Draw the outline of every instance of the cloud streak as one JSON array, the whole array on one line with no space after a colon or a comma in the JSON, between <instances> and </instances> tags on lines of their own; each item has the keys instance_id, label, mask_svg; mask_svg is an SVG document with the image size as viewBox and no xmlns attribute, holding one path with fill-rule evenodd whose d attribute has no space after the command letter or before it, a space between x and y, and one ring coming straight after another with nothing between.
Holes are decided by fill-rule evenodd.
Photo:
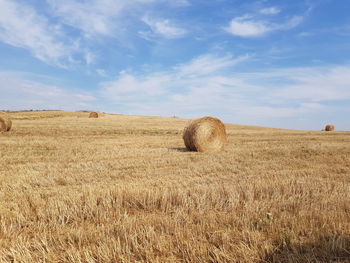
<instances>
[{"instance_id":1,"label":"cloud streak","mask_svg":"<svg viewBox=\"0 0 350 263\"><path fill-rule=\"evenodd\" d=\"M63 40L61 31L59 27L50 25L47 19L41 16L32 8L23 4L19 4L14 1L0 0L0 40L5 43L13 46L23 48L29 51L38 59L45 62L62 66L69 61L74 61L73 56L77 49L74 43L68 43Z\"/></svg>"},{"instance_id":2,"label":"cloud streak","mask_svg":"<svg viewBox=\"0 0 350 263\"><path fill-rule=\"evenodd\" d=\"M141 20L151 28L152 32L141 32L141 36L149 40L151 36L152 38L152 34L155 36L160 36L167 39L171 39L180 38L186 35L188 31L178 26L171 22L167 19L160 19L156 20L146 16Z\"/></svg>"},{"instance_id":3,"label":"cloud streak","mask_svg":"<svg viewBox=\"0 0 350 263\"><path fill-rule=\"evenodd\" d=\"M172 8L179 8L189 6L189 2L185 0L172 1L164 0L136 0L132 1L122 0L118 1L112 0L92 0L80 1L58 0L47 0L48 8L46 13L40 12L34 6L14 0L0 0L0 41L10 45L28 50L34 57L46 63L66 68L79 64L92 65L99 60L95 52L98 47L110 38L126 42L137 35L140 17L147 13L157 4L162 4ZM157 19L144 17L143 22L151 29L143 33L143 37L152 39L161 37L167 39L173 39L185 36L187 31L168 19Z\"/></svg>"},{"instance_id":4,"label":"cloud streak","mask_svg":"<svg viewBox=\"0 0 350 263\"><path fill-rule=\"evenodd\" d=\"M101 1L91 0L82 2L65 0L47 0L55 16L59 18L62 23L82 31L85 37L92 37L99 34L104 35L113 35L116 27L114 19L127 5L126 1L100 0Z\"/></svg>"},{"instance_id":5,"label":"cloud streak","mask_svg":"<svg viewBox=\"0 0 350 263\"><path fill-rule=\"evenodd\" d=\"M127 101L132 100L137 101L150 100L163 100L163 96L171 100L178 101L178 98L183 98L187 97L183 93L187 94L193 92L198 93L202 92L201 100L204 98L204 90L211 93L213 88L221 89L221 85L230 85L235 82L229 78L220 76L220 71L231 67L249 58L245 56L234 58L231 56L225 56L221 57L213 54L206 54L193 59L187 63L174 66L170 71L156 72L146 75L136 75L126 72L122 72L115 80L101 83L101 93L108 99L122 101ZM151 99L146 98L153 97Z\"/></svg>"},{"instance_id":6,"label":"cloud streak","mask_svg":"<svg viewBox=\"0 0 350 263\"><path fill-rule=\"evenodd\" d=\"M121 0L117 1L113 0L89 0L81 2L66 0L47 0L52 10L54 15L60 19L62 23L71 27L78 29L84 33L84 37L91 38L97 35L116 37L118 30L124 30L123 20L130 18L135 19L140 14L144 13L156 4L164 3L174 7L184 7L189 5L189 2L185 0L172 1L164 0L135 0L131 1L125 0ZM186 33L186 31L172 24L168 19L158 20L148 18L144 18L143 21L152 28L153 32L167 38L176 38Z\"/></svg>"},{"instance_id":7,"label":"cloud streak","mask_svg":"<svg viewBox=\"0 0 350 263\"><path fill-rule=\"evenodd\" d=\"M350 100L350 67L346 66L335 66L328 68L301 68L297 69L276 71L275 76L286 79L294 83L281 88L272 96L275 98L294 100L306 100L316 102L346 100Z\"/></svg>"},{"instance_id":8,"label":"cloud streak","mask_svg":"<svg viewBox=\"0 0 350 263\"><path fill-rule=\"evenodd\" d=\"M226 32L227 32L235 36L244 37L261 37L271 32L278 31L282 31L291 29L299 25L304 19L300 16L295 16L282 23L274 23L264 20L255 19L253 15L246 15L240 16L235 18L230 21L229 26L225 28Z\"/></svg>"},{"instance_id":9,"label":"cloud streak","mask_svg":"<svg viewBox=\"0 0 350 263\"><path fill-rule=\"evenodd\" d=\"M125 113L138 114L149 114L165 116L175 115L185 117L194 117L202 115L213 115L221 117L228 121L242 123L255 123L268 122L274 119L295 118L319 115L331 109L330 103L338 101L350 100L350 76L350 67L340 67L320 68L316 67L304 68L273 69L262 72L239 73L235 69L243 63L248 63L252 59L247 56L243 57L219 56L212 54L206 54L193 59L187 63L175 66L170 71L157 72L149 74L134 74L124 72L111 81L100 83L100 94L111 104L123 105L123 108L128 109Z\"/></svg>"},{"instance_id":10,"label":"cloud streak","mask_svg":"<svg viewBox=\"0 0 350 263\"><path fill-rule=\"evenodd\" d=\"M266 15L275 15L279 13L280 13L281 10L279 8L275 7L270 7L268 8L264 8L260 10L260 13Z\"/></svg>"},{"instance_id":11,"label":"cloud streak","mask_svg":"<svg viewBox=\"0 0 350 263\"><path fill-rule=\"evenodd\" d=\"M34 78L31 74L27 74L16 72L0 72L0 81L3 85L0 85L0 93L2 94L0 98L0 104L3 109L11 109L15 110L22 109L59 109L72 110L91 109L93 103L95 103L96 98L87 92L70 88L64 88L40 82L32 79Z\"/></svg>"}]
</instances>

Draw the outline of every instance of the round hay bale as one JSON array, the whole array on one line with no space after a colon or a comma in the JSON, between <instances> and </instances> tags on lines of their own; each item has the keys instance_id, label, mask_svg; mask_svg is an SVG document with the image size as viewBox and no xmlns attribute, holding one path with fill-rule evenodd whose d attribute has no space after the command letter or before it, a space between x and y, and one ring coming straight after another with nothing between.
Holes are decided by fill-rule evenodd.
<instances>
[{"instance_id":1,"label":"round hay bale","mask_svg":"<svg viewBox=\"0 0 350 263\"><path fill-rule=\"evenodd\" d=\"M223 149L227 142L227 137L225 127L223 123L219 119L212 117L207 116L200 118L191 120L187 125L184 130L183 134L183 138L185 145L188 150L202 152L217 152Z\"/></svg>"},{"instance_id":2,"label":"round hay bale","mask_svg":"<svg viewBox=\"0 0 350 263\"><path fill-rule=\"evenodd\" d=\"M96 112L90 112L89 117L90 118L98 118L98 113Z\"/></svg>"},{"instance_id":3,"label":"round hay bale","mask_svg":"<svg viewBox=\"0 0 350 263\"><path fill-rule=\"evenodd\" d=\"M7 131L10 131L12 127L12 122L9 118L7 121Z\"/></svg>"},{"instance_id":4,"label":"round hay bale","mask_svg":"<svg viewBox=\"0 0 350 263\"><path fill-rule=\"evenodd\" d=\"M2 132L7 131L7 127L6 122L0 115L0 132Z\"/></svg>"},{"instance_id":5,"label":"round hay bale","mask_svg":"<svg viewBox=\"0 0 350 263\"><path fill-rule=\"evenodd\" d=\"M1 132L2 130L5 131L10 131L12 126L12 121L10 119L9 115L3 112L0 112L0 117L4 123L4 127L0 128Z\"/></svg>"},{"instance_id":6,"label":"round hay bale","mask_svg":"<svg viewBox=\"0 0 350 263\"><path fill-rule=\"evenodd\" d=\"M325 128L325 131L334 131L335 127L334 129L334 125L330 124L327 124Z\"/></svg>"}]
</instances>

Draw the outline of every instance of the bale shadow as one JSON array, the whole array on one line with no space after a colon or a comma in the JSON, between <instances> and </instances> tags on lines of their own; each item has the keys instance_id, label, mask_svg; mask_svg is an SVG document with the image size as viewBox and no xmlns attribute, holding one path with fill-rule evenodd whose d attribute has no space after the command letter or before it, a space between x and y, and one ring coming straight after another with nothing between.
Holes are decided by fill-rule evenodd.
<instances>
[{"instance_id":1,"label":"bale shadow","mask_svg":"<svg viewBox=\"0 0 350 263\"><path fill-rule=\"evenodd\" d=\"M170 151L183 152L191 152L191 151L184 147L172 147L167 149Z\"/></svg>"},{"instance_id":2,"label":"bale shadow","mask_svg":"<svg viewBox=\"0 0 350 263\"><path fill-rule=\"evenodd\" d=\"M258 263L350 263L350 237L344 236L328 236L324 237L316 242L303 244L301 245L297 244L281 245L277 247L275 251L267 255L263 260Z\"/></svg>"}]
</instances>

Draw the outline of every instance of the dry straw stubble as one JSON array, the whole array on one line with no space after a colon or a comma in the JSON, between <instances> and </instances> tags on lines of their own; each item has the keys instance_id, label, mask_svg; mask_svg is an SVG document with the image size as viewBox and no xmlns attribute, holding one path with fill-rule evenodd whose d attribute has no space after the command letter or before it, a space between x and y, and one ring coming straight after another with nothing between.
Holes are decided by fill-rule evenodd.
<instances>
[{"instance_id":1,"label":"dry straw stubble","mask_svg":"<svg viewBox=\"0 0 350 263\"><path fill-rule=\"evenodd\" d=\"M223 149L227 142L227 137L225 127L223 123L219 119L212 117L207 116L200 118L191 120L185 128L183 134L183 138L185 145L188 150L202 152L217 152Z\"/></svg>"},{"instance_id":2,"label":"dry straw stubble","mask_svg":"<svg viewBox=\"0 0 350 263\"><path fill-rule=\"evenodd\" d=\"M349 262L350 234L350 188L348 157L350 153L350 132L337 132L330 136L314 131L283 130L225 124L227 134L235 134L234 140L228 139L227 151L216 154L196 154L167 149L167 146L181 147L183 142L177 131L185 126L184 119L129 116L106 114L99 120L85 121L90 113L32 112L10 113L15 121L16 132L11 136L0 136L0 262L19 262L23 263L44 262L56 263L69 262L93 263L129 262L176 263L182 262L201 263L205 262L234 263L282 262L286 263Z\"/></svg>"},{"instance_id":3,"label":"dry straw stubble","mask_svg":"<svg viewBox=\"0 0 350 263\"><path fill-rule=\"evenodd\" d=\"M96 112L90 112L89 117L90 118L98 118L98 113Z\"/></svg>"},{"instance_id":4,"label":"dry straw stubble","mask_svg":"<svg viewBox=\"0 0 350 263\"><path fill-rule=\"evenodd\" d=\"M334 129L334 125L330 124L328 124L327 126L326 124L325 131L334 131L335 127Z\"/></svg>"}]
</instances>

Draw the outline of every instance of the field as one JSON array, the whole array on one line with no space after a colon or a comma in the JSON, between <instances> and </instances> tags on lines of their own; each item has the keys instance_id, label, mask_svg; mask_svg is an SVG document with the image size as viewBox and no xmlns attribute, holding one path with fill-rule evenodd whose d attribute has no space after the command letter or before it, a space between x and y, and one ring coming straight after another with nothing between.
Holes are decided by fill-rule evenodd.
<instances>
[{"instance_id":1,"label":"field","mask_svg":"<svg viewBox=\"0 0 350 263\"><path fill-rule=\"evenodd\" d=\"M229 144L225 151L213 154L206 154L186 151L182 139L182 131L187 121L183 119L102 114L98 119L87 119L88 113L74 112L45 111L41 112L23 112L9 113L13 121L13 130L0 135L0 262L87 262L91 263L134 262L245 262L249 263L262 262L350 262L350 132L296 131L227 124Z\"/></svg>"}]
</instances>

